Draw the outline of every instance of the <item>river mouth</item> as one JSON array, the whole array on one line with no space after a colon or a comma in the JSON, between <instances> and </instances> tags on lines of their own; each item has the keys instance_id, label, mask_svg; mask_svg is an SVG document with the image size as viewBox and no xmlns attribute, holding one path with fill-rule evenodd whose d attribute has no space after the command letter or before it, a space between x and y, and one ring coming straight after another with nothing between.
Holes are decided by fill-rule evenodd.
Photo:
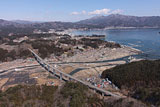
<instances>
[{"instance_id":1,"label":"river mouth","mask_svg":"<svg viewBox=\"0 0 160 107\"><path fill-rule=\"evenodd\" d=\"M160 59L160 33L159 35L160 29L156 28L146 28L140 29L136 28L134 29L115 29L97 30L74 30L70 32L71 34L76 35L96 35L106 35L106 37L102 40L109 41L113 41L122 45L125 45L142 51L143 53L136 55L133 56L137 58L148 59L153 60Z\"/></svg>"}]
</instances>

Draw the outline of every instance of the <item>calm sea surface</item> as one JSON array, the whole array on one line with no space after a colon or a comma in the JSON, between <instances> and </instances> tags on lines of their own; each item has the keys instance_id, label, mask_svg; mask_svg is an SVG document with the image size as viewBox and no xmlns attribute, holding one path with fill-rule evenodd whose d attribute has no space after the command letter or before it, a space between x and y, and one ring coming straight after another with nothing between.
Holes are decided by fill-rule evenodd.
<instances>
[{"instance_id":1,"label":"calm sea surface","mask_svg":"<svg viewBox=\"0 0 160 107\"><path fill-rule=\"evenodd\" d=\"M126 45L140 50L144 52L146 54L142 54L138 56L140 57L144 57L150 59L160 59L160 29L116 29L112 30L90 30L82 31L80 30L69 32L75 35L91 35L95 34L102 35L106 35L105 41L113 41L119 43L123 45Z\"/></svg>"}]
</instances>

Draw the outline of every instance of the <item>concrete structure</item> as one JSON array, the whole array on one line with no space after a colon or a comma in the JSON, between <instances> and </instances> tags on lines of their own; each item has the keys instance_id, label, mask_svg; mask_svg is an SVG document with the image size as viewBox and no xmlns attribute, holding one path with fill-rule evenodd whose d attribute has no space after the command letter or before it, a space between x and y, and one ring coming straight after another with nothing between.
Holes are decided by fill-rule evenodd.
<instances>
[{"instance_id":1,"label":"concrete structure","mask_svg":"<svg viewBox=\"0 0 160 107\"><path fill-rule=\"evenodd\" d=\"M53 74L61 80L68 81L72 81L70 80L82 83L84 85L88 86L89 88L94 90L102 94L102 95L113 96L119 98L120 98L120 96L112 93L112 92L107 91L101 88L99 88L95 86L90 84L91 83L85 82L83 81L70 75L63 72L59 70L53 66L52 66L46 62L41 58L33 51L30 49L29 49L33 55L36 61L44 68L50 73Z\"/></svg>"}]
</instances>

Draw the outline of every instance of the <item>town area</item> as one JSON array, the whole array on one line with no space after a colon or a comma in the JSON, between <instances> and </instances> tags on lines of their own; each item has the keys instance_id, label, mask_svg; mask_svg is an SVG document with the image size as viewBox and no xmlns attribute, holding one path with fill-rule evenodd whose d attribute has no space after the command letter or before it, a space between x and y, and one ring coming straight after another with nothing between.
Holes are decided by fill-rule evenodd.
<instances>
[{"instance_id":1,"label":"town area","mask_svg":"<svg viewBox=\"0 0 160 107\"><path fill-rule=\"evenodd\" d=\"M106 36L102 35L85 36L87 37L81 36L71 36L67 34L52 33L46 34L36 33L33 35L28 35L22 36L18 39L19 34L16 38L10 35L4 39L0 46L2 52L6 52L8 54L5 54L0 65L1 70L0 73L0 87L3 91L10 87L14 86L18 84L36 84L41 85L43 84L55 86L60 86L64 83L52 75L45 71L36 61L28 50L28 48L32 49L46 61L58 69L66 73L89 83L97 87L114 92L120 94L118 87L113 84L108 78L104 79L101 78L101 75L104 70L112 68L118 65L127 63L129 60L130 62L139 60L141 59L136 59L131 57L132 55L136 55L142 52L139 50L112 42L100 40ZM5 39L5 44L3 42Z\"/></svg>"}]
</instances>

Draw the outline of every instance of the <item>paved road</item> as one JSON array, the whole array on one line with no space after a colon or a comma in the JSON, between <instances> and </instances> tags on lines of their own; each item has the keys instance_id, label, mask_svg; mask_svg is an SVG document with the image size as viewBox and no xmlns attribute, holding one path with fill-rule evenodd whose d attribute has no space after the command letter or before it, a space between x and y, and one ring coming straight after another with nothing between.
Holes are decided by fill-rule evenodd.
<instances>
[{"instance_id":1,"label":"paved road","mask_svg":"<svg viewBox=\"0 0 160 107\"><path fill-rule=\"evenodd\" d=\"M96 86L89 84L91 83L86 82L72 76L61 71L53 66L52 66L46 62L41 58L33 51L30 49L29 49L39 64L43 67L49 72L60 77L60 79L63 79L67 81L72 80L79 82L87 86L92 89L102 93L102 94L107 95L109 95L119 98L122 97L111 92L105 90L101 88L95 87Z\"/></svg>"},{"instance_id":2,"label":"paved road","mask_svg":"<svg viewBox=\"0 0 160 107\"><path fill-rule=\"evenodd\" d=\"M57 62L59 63L47 62L50 64L62 65L65 64L69 65L74 64L88 64L103 63L117 61L123 61L123 59L128 57L129 56L121 58L120 58L112 60L108 60L98 61L84 62ZM32 64L34 65L28 65L16 67L10 68L5 70L1 70L0 73L0 74L8 72L12 70L13 71L16 69L30 68L34 67L32 68L37 67L41 66L38 64ZM79 67L81 68L76 68L79 69L87 69L92 67ZM118 64L108 64L105 66L111 66L116 65ZM101 66L97 66L95 67L99 67Z\"/></svg>"},{"instance_id":3,"label":"paved road","mask_svg":"<svg viewBox=\"0 0 160 107\"><path fill-rule=\"evenodd\" d=\"M100 61L86 62L69 62L55 63L49 63L49 64L43 60L36 54L31 50L30 51L44 63L49 67L57 71L61 74L63 75L63 79L68 81L66 78L66 77L73 80L77 81L91 88L92 89L96 90L100 92L101 92L106 95L110 95L116 97L121 97L118 95L114 94L110 92L94 86L90 84L87 82L85 82L74 77L70 75L63 72L62 72L56 68L52 66L49 65L52 64L78 64L89 63L87 64L98 63L111 62L114 60L104 61ZM0 75L5 73L15 71L15 69L18 69L31 68L39 67L41 65L37 64L35 64L33 65L20 66L18 67L12 68L1 71L0 70ZM55 74L59 77L61 76L59 74ZM80 68L83 69L88 69L86 68ZM53 72L50 73L54 74Z\"/></svg>"}]
</instances>

